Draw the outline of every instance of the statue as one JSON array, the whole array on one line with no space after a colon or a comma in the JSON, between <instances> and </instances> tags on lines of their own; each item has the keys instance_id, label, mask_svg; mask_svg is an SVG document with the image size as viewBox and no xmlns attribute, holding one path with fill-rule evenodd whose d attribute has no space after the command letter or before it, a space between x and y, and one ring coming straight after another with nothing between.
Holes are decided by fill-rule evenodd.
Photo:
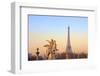
<instances>
[{"instance_id":1,"label":"statue","mask_svg":"<svg viewBox=\"0 0 100 76\"><path fill-rule=\"evenodd\" d=\"M46 40L49 44L44 45L44 47L48 48L46 50L47 59L55 59L55 57L56 53L55 53L58 49L57 50L57 45L55 40L51 39L51 41L47 40Z\"/></svg>"}]
</instances>

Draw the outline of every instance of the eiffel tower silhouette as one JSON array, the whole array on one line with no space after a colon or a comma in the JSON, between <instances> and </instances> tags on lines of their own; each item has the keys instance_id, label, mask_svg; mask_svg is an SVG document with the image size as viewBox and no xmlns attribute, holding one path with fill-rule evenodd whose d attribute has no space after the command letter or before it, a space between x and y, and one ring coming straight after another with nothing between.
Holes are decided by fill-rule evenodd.
<instances>
[{"instance_id":1,"label":"eiffel tower silhouette","mask_svg":"<svg viewBox=\"0 0 100 76\"><path fill-rule=\"evenodd\" d=\"M72 53L72 49L70 39L70 27L68 25L68 36L67 41L66 52L66 56L68 59L68 54Z\"/></svg>"}]
</instances>

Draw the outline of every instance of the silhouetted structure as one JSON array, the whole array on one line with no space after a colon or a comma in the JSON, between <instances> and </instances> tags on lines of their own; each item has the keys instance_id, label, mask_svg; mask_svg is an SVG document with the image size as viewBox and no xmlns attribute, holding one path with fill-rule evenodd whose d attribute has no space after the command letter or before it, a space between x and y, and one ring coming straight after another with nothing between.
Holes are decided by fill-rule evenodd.
<instances>
[{"instance_id":1,"label":"silhouetted structure","mask_svg":"<svg viewBox=\"0 0 100 76\"><path fill-rule=\"evenodd\" d=\"M44 47L48 48L46 49L46 53L47 59L56 59L55 54L56 56L56 51L58 50L57 47L56 40L50 39L52 40L46 40L49 44L44 45Z\"/></svg>"},{"instance_id":2,"label":"silhouetted structure","mask_svg":"<svg viewBox=\"0 0 100 76\"><path fill-rule=\"evenodd\" d=\"M37 48L36 56L36 60L39 60L39 55L40 51L39 53L39 48Z\"/></svg>"},{"instance_id":3,"label":"silhouetted structure","mask_svg":"<svg viewBox=\"0 0 100 76\"><path fill-rule=\"evenodd\" d=\"M68 36L67 40L66 53L66 58L69 58L70 55L68 54L72 54L72 51L70 39L70 27L68 25Z\"/></svg>"},{"instance_id":4,"label":"silhouetted structure","mask_svg":"<svg viewBox=\"0 0 100 76\"><path fill-rule=\"evenodd\" d=\"M88 54L84 53L78 53L80 54L76 53L70 53L69 55L68 53L68 58L67 59L81 59L88 58ZM55 59L59 60L57 59L66 59L66 53L67 52L63 52L61 53L56 53L55 58ZM30 61L37 60L37 56L30 54L28 54L28 61ZM47 60L46 56L38 56L38 60Z\"/></svg>"},{"instance_id":5,"label":"silhouetted structure","mask_svg":"<svg viewBox=\"0 0 100 76\"><path fill-rule=\"evenodd\" d=\"M28 61L36 60L36 56L29 53L28 56Z\"/></svg>"}]
</instances>

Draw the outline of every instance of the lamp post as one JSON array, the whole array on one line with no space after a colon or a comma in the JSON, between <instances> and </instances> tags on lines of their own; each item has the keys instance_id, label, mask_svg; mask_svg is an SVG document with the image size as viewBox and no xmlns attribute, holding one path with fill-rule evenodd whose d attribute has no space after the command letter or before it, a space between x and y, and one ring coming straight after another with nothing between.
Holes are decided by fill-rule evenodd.
<instances>
[{"instance_id":1,"label":"lamp post","mask_svg":"<svg viewBox=\"0 0 100 76\"><path fill-rule=\"evenodd\" d=\"M40 52L39 53L39 48L37 48L36 56L36 60L39 60L39 56Z\"/></svg>"}]
</instances>

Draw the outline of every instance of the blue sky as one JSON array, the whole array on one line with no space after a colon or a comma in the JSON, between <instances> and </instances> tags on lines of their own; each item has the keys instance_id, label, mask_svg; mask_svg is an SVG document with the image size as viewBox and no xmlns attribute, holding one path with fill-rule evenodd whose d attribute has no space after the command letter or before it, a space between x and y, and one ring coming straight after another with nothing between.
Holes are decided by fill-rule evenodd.
<instances>
[{"instance_id":1,"label":"blue sky","mask_svg":"<svg viewBox=\"0 0 100 76\"><path fill-rule=\"evenodd\" d=\"M65 16L41 16L29 15L29 31L32 32L41 32L41 33L45 32L43 33L48 32L52 32L50 31L54 32L54 31L62 33L60 32L64 32L65 28L69 26L70 26L71 30L71 32L87 32L88 30L88 18L86 17L81 17L75 16L77 17Z\"/></svg>"}]
</instances>

